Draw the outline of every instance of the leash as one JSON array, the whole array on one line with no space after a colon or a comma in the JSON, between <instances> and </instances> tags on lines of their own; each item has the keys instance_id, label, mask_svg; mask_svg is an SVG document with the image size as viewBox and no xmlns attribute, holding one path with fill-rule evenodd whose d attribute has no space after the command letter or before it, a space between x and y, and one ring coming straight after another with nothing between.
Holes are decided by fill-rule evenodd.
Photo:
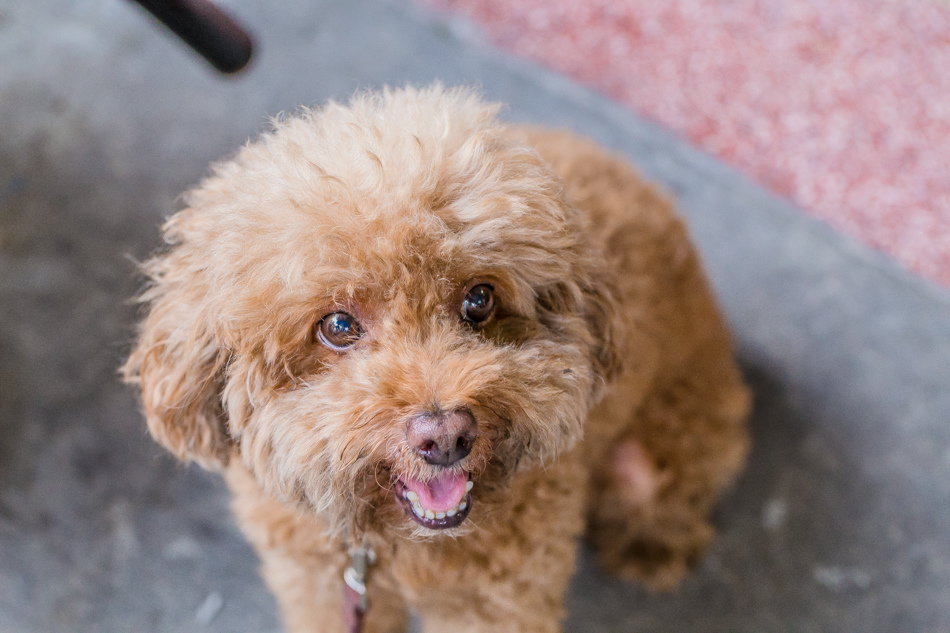
<instances>
[{"instance_id":1,"label":"leash","mask_svg":"<svg viewBox=\"0 0 950 633\"><path fill-rule=\"evenodd\" d=\"M361 545L350 549L350 564L343 572L344 587L343 616L346 633L363 633L365 616L369 605L366 586L368 569L376 560L375 552L369 547L367 538L365 536Z\"/></svg>"}]
</instances>

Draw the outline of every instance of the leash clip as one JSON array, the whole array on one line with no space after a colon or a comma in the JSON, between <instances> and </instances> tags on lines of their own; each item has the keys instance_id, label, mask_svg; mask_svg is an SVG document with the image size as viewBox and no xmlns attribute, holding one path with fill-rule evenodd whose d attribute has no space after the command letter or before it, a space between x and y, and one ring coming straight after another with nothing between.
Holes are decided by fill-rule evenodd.
<instances>
[{"instance_id":1,"label":"leash clip","mask_svg":"<svg viewBox=\"0 0 950 633\"><path fill-rule=\"evenodd\" d=\"M375 552L365 543L350 550L350 564L343 573L344 582L358 597L358 609L364 614L368 607L366 583L367 572L370 565L374 564L376 560Z\"/></svg>"}]
</instances>

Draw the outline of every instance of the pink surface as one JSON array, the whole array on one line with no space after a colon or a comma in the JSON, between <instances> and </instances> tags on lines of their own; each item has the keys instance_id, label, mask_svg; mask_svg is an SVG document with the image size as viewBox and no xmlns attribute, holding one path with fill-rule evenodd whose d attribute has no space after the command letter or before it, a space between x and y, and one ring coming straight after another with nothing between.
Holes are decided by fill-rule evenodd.
<instances>
[{"instance_id":1,"label":"pink surface","mask_svg":"<svg viewBox=\"0 0 950 633\"><path fill-rule=\"evenodd\" d=\"M454 11L481 24L498 45L566 73L662 123L840 229L897 258L910 269L950 287L950 8L918 0L419 0L432 7Z\"/></svg>"},{"instance_id":2,"label":"pink surface","mask_svg":"<svg viewBox=\"0 0 950 633\"><path fill-rule=\"evenodd\" d=\"M418 480L409 478L403 479L404 486L417 494L423 508L437 512L442 512L450 510L461 502L466 492L466 485L468 481L468 473L444 473L438 478L424 483Z\"/></svg>"}]
</instances>

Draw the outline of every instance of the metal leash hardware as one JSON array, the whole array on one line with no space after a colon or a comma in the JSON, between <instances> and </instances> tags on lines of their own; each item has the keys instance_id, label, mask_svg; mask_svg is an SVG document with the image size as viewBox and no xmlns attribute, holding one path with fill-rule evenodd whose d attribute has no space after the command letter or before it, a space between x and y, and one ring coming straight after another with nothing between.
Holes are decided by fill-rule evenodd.
<instances>
[{"instance_id":1,"label":"metal leash hardware","mask_svg":"<svg viewBox=\"0 0 950 633\"><path fill-rule=\"evenodd\" d=\"M376 561L375 553L369 546L365 536L362 545L350 549L350 565L344 570L343 579L345 584L344 591L344 617L349 633L361 633L363 626L363 618L368 608L368 601L366 585L368 568Z\"/></svg>"}]
</instances>

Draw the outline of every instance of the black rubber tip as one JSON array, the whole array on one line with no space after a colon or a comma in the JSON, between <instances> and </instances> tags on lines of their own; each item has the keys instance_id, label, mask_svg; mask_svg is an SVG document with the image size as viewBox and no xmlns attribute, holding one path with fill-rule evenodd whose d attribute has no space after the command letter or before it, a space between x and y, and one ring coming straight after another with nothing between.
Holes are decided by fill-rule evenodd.
<instances>
[{"instance_id":1,"label":"black rubber tip","mask_svg":"<svg viewBox=\"0 0 950 633\"><path fill-rule=\"evenodd\" d=\"M234 73L246 67L252 56L254 47L253 38L236 21L208 0L133 0L147 10L222 73Z\"/></svg>"}]
</instances>

